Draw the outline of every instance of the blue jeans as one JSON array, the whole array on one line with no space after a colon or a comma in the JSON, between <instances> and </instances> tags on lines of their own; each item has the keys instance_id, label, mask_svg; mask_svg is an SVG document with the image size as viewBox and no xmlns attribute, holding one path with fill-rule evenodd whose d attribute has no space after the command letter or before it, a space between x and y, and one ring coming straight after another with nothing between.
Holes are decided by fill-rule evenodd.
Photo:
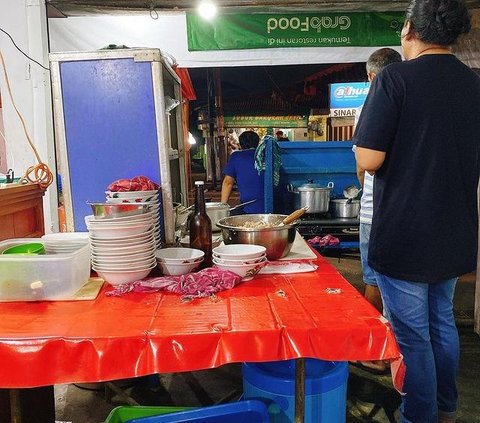
<instances>
[{"instance_id":1,"label":"blue jeans","mask_svg":"<svg viewBox=\"0 0 480 423\"><path fill-rule=\"evenodd\" d=\"M454 419L456 415L457 391L456 385L459 357L459 340L453 313L453 298L457 278L430 284L393 279L375 271L377 281L383 300L385 315L391 323L406 365L406 373L403 391L407 394L402 398L401 413L401 423L437 423L439 416Z\"/></svg>"},{"instance_id":2,"label":"blue jeans","mask_svg":"<svg viewBox=\"0 0 480 423\"><path fill-rule=\"evenodd\" d=\"M360 251L361 261L363 276L363 280L365 284L373 286L378 286L375 278L375 273L373 269L369 266L368 261L368 248L370 237L371 228L372 224L364 223L360 222L359 237L359 247Z\"/></svg>"}]
</instances>

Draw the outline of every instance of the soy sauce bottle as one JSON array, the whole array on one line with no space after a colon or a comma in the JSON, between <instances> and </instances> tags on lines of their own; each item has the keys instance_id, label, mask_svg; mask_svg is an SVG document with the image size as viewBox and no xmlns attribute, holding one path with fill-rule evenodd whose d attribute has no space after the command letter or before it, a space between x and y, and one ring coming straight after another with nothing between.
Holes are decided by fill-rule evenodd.
<instances>
[{"instance_id":1,"label":"soy sauce bottle","mask_svg":"<svg viewBox=\"0 0 480 423\"><path fill-rule=\"evenodd\" d=\"M193 216L191 217L189 225L190 247L201 250L205 253L204 260L200 268L210 267L212 264L212 226L211 221L206 211L204 192L204 181L195 181L195 211Z\"/></svg>"}]
</instances>

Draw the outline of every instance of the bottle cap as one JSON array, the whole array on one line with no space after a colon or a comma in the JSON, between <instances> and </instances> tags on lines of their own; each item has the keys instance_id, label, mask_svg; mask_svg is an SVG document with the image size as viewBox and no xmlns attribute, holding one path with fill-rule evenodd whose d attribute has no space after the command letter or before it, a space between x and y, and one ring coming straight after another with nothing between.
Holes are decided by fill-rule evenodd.
<instances>
[{"instance_id":1,"label":"bottle cap","mask_svg":"<svg viewBox=\"0 0 480 423\"><path fill-rule=\"evenodd\" d=\"M204 181L195 181L195 186L200 185L204 185Z\"/></svg>"}]
</instances>

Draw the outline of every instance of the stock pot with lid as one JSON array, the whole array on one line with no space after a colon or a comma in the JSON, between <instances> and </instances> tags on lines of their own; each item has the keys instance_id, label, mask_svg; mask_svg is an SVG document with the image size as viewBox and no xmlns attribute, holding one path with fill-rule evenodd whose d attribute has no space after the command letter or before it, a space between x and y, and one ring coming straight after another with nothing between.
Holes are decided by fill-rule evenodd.
<instances>
[{"instance_id":1,"label":"stock pot with lid","mask_svg":"<svg viewBox=\"0 0 480 423\"><path fill-rule=\"evenodd\" d=\"M290 184L287 187L288 191L294 193L294 208L297 209L308 207L307 213L313 214L314 213L324 213L328 212L331 192L334 186L334 182L330 182L325 186L319 185L310 180L309 182L296 188Z\"/></svg>"}]
</instances>

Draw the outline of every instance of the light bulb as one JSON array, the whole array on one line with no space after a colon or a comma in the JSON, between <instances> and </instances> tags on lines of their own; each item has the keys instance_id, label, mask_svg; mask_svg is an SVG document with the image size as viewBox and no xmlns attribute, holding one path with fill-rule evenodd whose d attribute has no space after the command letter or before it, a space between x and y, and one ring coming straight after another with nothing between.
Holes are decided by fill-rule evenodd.
<instances>
[{"instance_id":1,"label":"light bulb","mask_svg":"<svg viewBox=\"0 0 480 423\"><path fill-rule=\"evenodd\" d=\"M213 18L217 13L217 6L210 0L202 0L199 4L198 8L198 12L201 17L207 20L209 20Z\"/></svg>"},{"instance_id":2,"label":"light bulb","mask_svg":"<svg viewBox=\"0 0 480 423\"><path fill-rule=\"evenodd\" d=\"M196 144L196 140L193 135L189 132L188 138L188 142L191 146L192 145Z\"/></svg>"}]
</instances>

